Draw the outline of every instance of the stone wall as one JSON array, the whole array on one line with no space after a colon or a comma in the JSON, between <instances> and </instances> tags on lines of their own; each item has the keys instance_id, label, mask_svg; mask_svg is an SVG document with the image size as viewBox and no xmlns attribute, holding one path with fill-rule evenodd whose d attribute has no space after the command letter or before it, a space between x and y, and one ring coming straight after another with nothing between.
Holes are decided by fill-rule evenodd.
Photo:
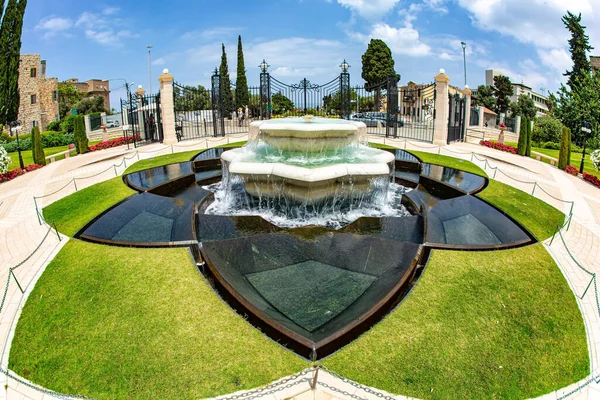
<instances>
[{"instance_id":1,"label":"stone wall","mask_svg":"<svg viewBox=\"0 0 600 400\"><path fill-rule=\"evenodd\" d=\"M41 131L45 130L47 125L51 122L55 120L59 112L58 102L53 93L58 90L58 82L57 78L45 78L45 74L42 74L42 64L39 54L28 54L20 56L19 79L19 85L20 101L18 118L21 122L21 134L29 133L34 125L39 126ZM35 75L32 77L32 71L35 67ZM35 96L35 103L32 103L32 96Z\"/></svg>"}]
</instances>

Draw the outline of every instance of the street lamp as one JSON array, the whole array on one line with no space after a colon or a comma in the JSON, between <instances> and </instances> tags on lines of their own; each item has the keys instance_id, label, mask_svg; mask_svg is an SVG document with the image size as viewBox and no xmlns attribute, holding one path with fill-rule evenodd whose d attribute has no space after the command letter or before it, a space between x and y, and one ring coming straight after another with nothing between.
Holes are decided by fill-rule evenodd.
<instances>
[{"instance_id":1,"label":"street lamp","mask_svg":"<svg viewBox=\"0 0 600 400\"><path fill-rule=\"evenodd\" d=\"M350 65L346 62L345 58L343 62L340 66L342 68L342 72L345 73L347 72L350 67Z\"/></svg>"},{"instance_id":2,"label":"street lamp","mask_svg":"<svg viewBox=\"0 0 600 400\"><path fill-rule=\"evenodd\" d=\"M151 64L151 53L152 45L148 45L147 47L148 51L148 65L149 85L149 94L153 94L152 89L152 83Z\"/></svg>"},{"instance_id":3,"label":"street lamp","mask_svg":"<svg viewBox=\"0 0 600 400\"><path fill-rule=\"evenodd\" d=\"M464 74L465 88L467 85L467 76L466 57L466 46L467 46L466 42L462 41L461 44L463 50L464 68Z\"/></svg>"},{"instance_id":4,"label":"street lamp","mask_svg":"<svg viewBox=\"0 0 600 400\"><path fill-rule=\"evenodd\" d=\"M266 73L268 69L270 66L265 60L264 58L262 62L259 66L259 69L260 67L262 73Z\"/></svg>"},{"instance_id":5,"label":"street lamp","mask_svg":"<svg viewBox=\"0 0 600 400\"><path fill-rule=\"evenodd\" d=\"M587 136L589 136L592 132L592 130L588 127L590 124L586 122L584 122L585 126L582 127L581 130L584 133L588 135L583 135L583 141L582 158L580 166L580 172L582 175L584 171L585 151L586 153Z\"/></svg>"},{"instance_id":6,"label":"street lamp","mask_svg":"<svg viewBox=\"0 0 600 400\"><path fill-rule=\"evenodd\" d=\"M15 133L16 135L17 144L17 148L20 166L21 169L24 169L24 163L22 158L19 139L18 132L21 128L21 121L17 120L13 121L9 124L11 128L11 132Z\"/></svg>"}]
</instances>

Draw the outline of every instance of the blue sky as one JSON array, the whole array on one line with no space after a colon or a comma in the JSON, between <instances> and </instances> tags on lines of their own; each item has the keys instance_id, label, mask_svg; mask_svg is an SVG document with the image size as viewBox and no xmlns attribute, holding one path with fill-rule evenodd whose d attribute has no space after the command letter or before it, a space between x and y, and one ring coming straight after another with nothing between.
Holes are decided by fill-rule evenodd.
<instances>
[{"instance_id":1,"label":"blue sky","mask_svg":"<svg viewBox=\"0 0 600 400\"><path fill-rule=\"evenodd\" d=\"M24 24L22 53L39 53L47 60L48 76L56 76L61 80L76 77L81 80L123 78L149 89L147 45L152 45L152 85L155 92L158 87L157 77L165 67L183 84L208 86L211 72L220 63L221 43L225 43L232 77L236 70L237 35L242 35L248 80L251 85L258 83L260 62L264 57L271 66L271 74L284 82L295 83L305 76L314 83L325 83L335 77L344 58L349 62L352 84L360 84L361 58L371 37L383 39L391 47L403 84L411 80L420 83L430 82L441 67L445 69L453 84L463 87L464 83L461 41L467 42L467 80L470 88L484 83L484 70L496 69L537 90L556 90L563 78L561 73L571 66L567 47L568 34L559 18L568 10L582 13L593 45L600 51L600 0L283 0L227 1L171 0L119 1L29 0ZM118 98L124 95L122 80L113 83L112 106L118 109Z\"/></svg>"}]
</instances>

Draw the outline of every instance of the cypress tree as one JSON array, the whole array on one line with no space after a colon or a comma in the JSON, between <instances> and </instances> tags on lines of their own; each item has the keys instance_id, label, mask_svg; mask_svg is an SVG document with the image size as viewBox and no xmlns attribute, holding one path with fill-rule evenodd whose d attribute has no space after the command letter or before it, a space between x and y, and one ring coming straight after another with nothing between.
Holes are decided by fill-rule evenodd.
<instances>
[{"instance_id":1,"label":"cypress tree","mask_svg":"<svg viewBox=\"0 0 600 400\"><path fill-rule=\"evenodd\" d=\"M236 108L242 107L249 104L249 96L246 73L245 66L242 43L241 36L240 34L238 37L238 43L237 76L236 83L235 102Z\"/></svg>"},{"instance_id":2,"label":"cypress tree","mask_svg":"<svg viewBox=\"0 0 600 400\"><path fill-rule=\"evenodd\" d=\"M559 154L558 168L564 170L565 170L567 165L569 165L570 151L570 130L568 127L564 126L562 131L560 151Z\"/></svg>"},{"instance_id":3,"label":"cypress tree","mask_svg":"<svg viewBox=\"0 0 600 400\"><path fill-rule=\"evenodd\" d=\"M532 124L530 120L528 120L526 125L527 137L526 150L525 154L528 158L529 157L531 156L532 138Z\"/></svg>"},{"instance_id":4,"label":"cypress tree","mask_svg":"<svg viewBox=\"0 0 600 400\"><path fill-rule=\"evenodd\" d=\"M568 132L568 144L567 161L567 165L570 165L571 163L572 142L572 132L570 128L567 128Z\"/></svg>"},{"instance_id":5,"label":"cypress tree","mask_svg":"<svg viewBox=\"0 0 600 400\"><path fill-rule=\"evenodd\" d=\"M17 119L19 106L19 93L18 84L19 70L22 26L25 9L27 4L27 0L8 0L8 1L0 29L0 52L3 56L0 59L0 102L3 106L0 112L0 123L7 124Z\"/></svg>"},{"instance_id":6,"label":"cypress tree","mask_svg":"<svg viewBox=\"0 0 600 400\"><path fill-rule=\"evenodd\" d=\"M46 165L45 153L44 152L42 140L40 132L38 126L36 126L31 130L32 148L32 154L34 163L40 165Z\"/></svg>"},{"instance_id":7,"label":"cypress tree","mask_svg":"<svg viewBox=\"0 0 600 400\"><path fill-rule=\"evenodd\" d=\"M221 64L219 69L219 73L221 77L221 87L223 98L223 104L225 112L229 115L234 109L233 97L231 90L231 85L228 68L227 57L224 44L222 44L222 57Z\"/></svg>"},{"instance_id":8,"label":"cypress tree","mask_svg":"<svg viewBox=\"0 0 600 400\"><path fill-rule=\"evenodd\" d=\"M76 116L74 124L74 136L75 146L78 154L82 154L88 152L88 141L86 133L85 125L83 116Z\"/></svg>"},{"instance_id":9,"label":"cypress tree","mask_svg":"<svg viewBox=\"0 0 600 400\"><path fill-rule=\"evenodd\" d=\"M522 156L526 155L527 141L528 141L527 126L529 123L528 119L526 117L522 117L519 135L518 145L518 149L517 153Z\"/></svg>"}]
</instances>

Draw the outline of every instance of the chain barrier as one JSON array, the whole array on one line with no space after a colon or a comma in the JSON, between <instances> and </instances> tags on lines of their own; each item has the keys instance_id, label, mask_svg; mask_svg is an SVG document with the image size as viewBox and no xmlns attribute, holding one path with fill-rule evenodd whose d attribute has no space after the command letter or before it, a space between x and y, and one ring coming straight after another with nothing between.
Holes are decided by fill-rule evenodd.
<instances>
[{"instance_id":1,"label":"chain barrier","mask_svg":"<svg viewBox=\"0 0 600 400\"><path fill-rule=\"evenodd\" d=\"M12 379L18 383L36 391L45 395L49 395L55 398L67 400L74 399L91 399L80 395L69 395L60 393L35 385L28 381L18 376L14 372L7 368L0 366L0 373L4 374L8 378Z\"/></svg>"},{"instance_id":2,"label":"chain barrier","mask_svg":"<svg viewBox=\"0 0 600 400\"><path fill-rule=\"evenodd\" d=\"M334 371L330 370L324 366L320 366L320 368L328 373L344 382L365 392L376 397L387 400L396 400L395 397L389 396L381 392L376 391L369 387L356 382L342 376ZM328 385L322 382L318 382L317 385L320 385L324 387L327 387L333 390L351 397L361 399L360 397L355 397L347 392L341 391L339 389L335 389Z\"/></svg>"},{"instance_id":3,"label":"chain barrier","mask_svg":"<svg viewBox=\"0 0 600 400\"><path fill-rule=\"evenodd\" d=\"M219 397L221 399L240 399L249 400L273 394L280 391L285 390L306 382L310 383L310 379L305 378L298 380L297 379L301 378L308 374L313 372L317 369L310 367L294 375L289 376L269 385L259 388L237 394L234 394L229 396Z\"/></svg>"}]
</instances>

